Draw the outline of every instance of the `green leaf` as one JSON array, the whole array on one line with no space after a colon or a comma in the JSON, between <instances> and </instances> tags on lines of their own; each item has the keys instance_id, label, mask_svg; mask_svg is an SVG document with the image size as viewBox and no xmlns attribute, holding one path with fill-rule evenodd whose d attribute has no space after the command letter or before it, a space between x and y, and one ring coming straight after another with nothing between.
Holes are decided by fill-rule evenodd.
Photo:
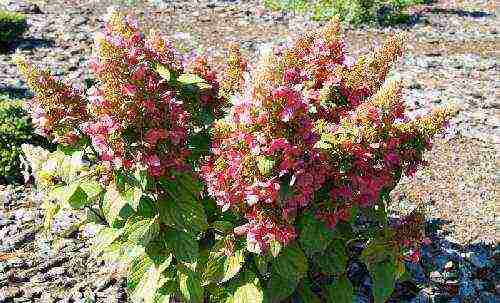
<instances>
[{"instance_id":1,"label":"green leaf","mask_svg":"<svg viewBox=\"0 0 500 303\"><path fill-rule=\"evenodd\" d=\"M210 253L208 257L207 262L204 264L202 280L204 285L211 283L215 283L220 281L224 275L224 269L225 257L212 253Z\"/></svg>"},{"instance_id":2,"label":"green leaf","mask_svg":"<svg viewBox=\"0 0 500 303\"><path fill-rule=\"evenodd\" d=\"M168 68L164 65L160 64L156 64L156 70L159 75L168 82L169 82L171 78L171 74Z\"/></svg>"},{"instance_id":3,"label":"green leaf","mask_svg":"<svg viewBox=\"0 0 500 303\"><path fill-rule=\"evenodd\" d=\"M278 274L283 278L298 281L306 275L308 269L308 265L307 260L303 252L298 245L294 244L290 244L282 250L280 254L277 258L273 259L272 264L273 271Z\"/></svg>"},{"instance_id":4,"label":"green leaf","mask_svg":"<svg viewBox=\"0 0 500 303\"><path fill-rule=\"evenodd\" d=\"M103 199L103 203L102 207L105 218L109 225L113 226L117 221L123 208L127 205L127 202L119 192L112 182L108 187Z\"/></svg>"},{"instance_id":5,"label":"green leaf","mask_svg":"<svg viewBox=\"0 0 500 303\"><path fill-rule=\"evenodd\" d=\"M281 302L291 296L294 292L297 286L298 282L297 280L286 278L279 275L275 273L273 273L270 280L269 280L267 289L268 295L270 302L277 303Z\"/></svg>"},{"instance_id":6,"label":"green leaf","mask_svg":"<svg viewBox=\"0 0 500 303\"><path fill-rule=\"evenodd\" d=\"M324 251L332 241L334 233L326 227L324 223L316 219L313 214L309 213L300 218L298 225L300 231L299 236L299 242L301 246L308 255Z\"/></svg>"},{"instance_id":7,"label":"green leaf","mask_svg":"<svg viewBox=\"0 0 500 303\"><path fill-rule=\"evenodd\" d=\"M227 256L224 262L224 274L223 278L221 282L225 282L234 277L240 270L245 262L245 257L244 250L236 250L232 256Z\"/></svg>"},{"instance_id":8,"label":"green leaf","mask_svg":"<svg viewBox=\"0 0 500 303\"><path fill-rule=\"evenodd\" d=\"M167 249L172 250L176 259L180 261L189 263L196 262L199 255L199 249L198 242L193 236L188 233L174 229L168 229L164 234L163 240Z\"/></svg>"},{"instance_id":9,"label":"green leaf","mask_svg":"<svg viewBox=\"0 0 500 303\"><path fill-rule=\"evenodd\" d=\"M136 169L136 170L134 173L134 178L137 180L138 184L142 190L146 190L148 187L149 176L148 175L147 169Z\"/></svg>"},{"instance_id":10,"label":"green leaf","mask_svg":"<svg viewBox=\"0 0 500 303\"><path fill-rule=\"evenodd\" d=\"M135 290L140 281L143 277L150 267L154 265L153 261L146 255L141 255L140 257L134 258L129 268L127 276L127 287L129 291Z\"/></svg>"},{"instance_id":11,"label":"green leaf","mask_svg":"<svg viewBox=\"0 0 500 303\"><path fill-rule=\"evenodd\" d=\"M257 162L257 165L259 170L261 174L265 176L272 172L272 170L275 164L275 160L274 160L270 157L260 157Z\"/></svg>"},{"instance_id":12,"label":"green leaf","mask_svg":"<svg viewBox=\"0 0 500 303\"><path fill-rule=\"evenodd\" d=\"M373 265L388 261L393 262L396 258L395 252L391 246L386 244L383 239L373 239L369 242L367 246L363 251L361 255L362 260L367 266L370 269Z\"/></svg>"},{"instance_id":13,"label":"green leaf","mask_svg":"<svg viewBox=\"0 0 500 303\"><path fill-rule=\"evenodd\" d=\"M60 210L60 206L55 203L54 203L49 200L45 200L41 205L44 211L44 222L43 224L44 230L49 231L51 227L54 220L54 218L59 211Z\"/></svg>"},{"instance_id":14,"label":"green leaf","mask_svg":"<svg viewBox=\"0 0 500 303\"><path fill-rule=\"evenodd\" d=\"M187 302L194 303L199 303L203 302L203 294L204 292L199 278L196 273L185 267L178 268L178 273L179 287L182 295Z\"/></svg>"},{"instance_id":15,"label":"green leaf","mask_svg":"<svg viewBox=\"0 0 500 303\"><path fill-rule=\"evenodd\" d=\"M103 227L97 234L95 238L93 240L93 245L91 249L93 255L96 256L103 252L104 249L109 246L122 234L123 230L119 229L111 228L107 227Z\"/></svg>"},{"instance_id":16,"label":"green leaf","mask_svg":"<svg viewBox=\"0 0 500 303\"><path fill-rule=\"evenodd\" d=\"M62 208L68 207L78 209L80 209L87 205L87 196L84 190L80 187L80 183L76 182L66 186L58 187L50 193L51 197L55 198L62 203Z\"/></svg>"},{"instance_id":17,"label":"green leaf","mask_svg":"<svg viewBox=\"0 0 500 303\"><path fill-rule=\"evenodd\" d=\"M137 186L132 186L127 189L123 195L124 198L127 203L136 211L138 210L139 204L143 193L141 188Z\"/></svg>"},{"instance_id":18,"label":"green leaf","mask_svg":"<svg viewBox=\"0 0 500 303\"><path fill-rule=\"evenodd\" d=\"M177 229L195 234L198 234L207 229L207 221L203 206L200 202L195 199L192 195L179 187L179 186L172 182L166 181L160 183L165 190L169 193L169 197L158 201L158 205L159 209L161 222Z\"/></svg>"},{"instance_id":19,"label":"green leaf","mask_svg":"<svg viewBox=\"0 0 500 303\"><path fill-rule=\"evenodd\" d=\"M256 283L249 282L237 288L234 294L233 301L233 303L262 303L263 301L263 291L256 284Z\"/></svg>"},{"instance_id":20,"label":"green leaf","mask_svg":"<svg viewBox=\"0 0 500 303\"><path fill-rule=\"evenodd\" d=\"M206 81L198 75L186 73L187 74L181 74L177 79L177 81L183 84L197 84L206 83Z\"/></svg>"},{"instance_id":21,"label":"green leaf","mask_svg":"<svg viewBox=\"0 0 500 303\"><path fill-rule=\"evenodd\" d=\"M80 183L80 186L81 188L86 194L89 198L94 198L98 196L102 191L103 190L100 184L96 181L92 181L85 181Z\"/></svg>"},{"instance_id":22,"label":"green leaf","mask_svg":"<svg viewBox=\"0 0 500 303\"><path fill-rule=\"evenodd\" d=\"M227 221L214 221L212 224L212 228L221 233L225 234L232 231L234 227L234 226L231 222Z\"/></svg>"},{"instance_id":23,"label":"green leaf","mask_svg":"<svg viewBox=\"0 0 500 303\"><path fill-rule=\"evenodd\" d=\"M321 301L315 293L311 290L310 285L310 281L305 280L302 284L298 287L297 292L300 299L300 302L315 303L321 303Z\"/></svg>"},{"instance_id":24,"label":"green leaf","mask_svg":"<svg viewBox=\"0 0 500 303\"><path fill-rule=\"evenodd\" d=\"M345 276L341 276L340 278L336 280L333 284L325 286L325 295L327 302L332 303L350 303L354 302L355 297L354 296L354 292L353 287L349 280Z\"/></svg>"},{"instance_id":25,"label":"green leaf","mask_svg":"<svg viewBox=\"0 0 500 303\"><path fill-rule=\"evenodd\" d=\"M147 246L159 233L159 226L158 222L157 217L148 219L142 220L133 223L130 227L124 226L128 233L128 241L138 245Z\"/></svg>"},{"instance_id":26,"label":"green leaf","mask_svg":"<svg viewBox=\"0 0 500 303\"><path fill-rule=\"evenodd\" d=\"M373 265L371 269L369 269L373 282L373 292L375 303L383 303L389 298L393 291L395 282L396 270L393 262L381 262Z\"/></svg>"},{"instance_id":27,"label":"green leaf","mask_svg":"<svg viewBox=\"0 0 500 303\"><path fill-rule=\"evenodd\" d=\"M337 275L345 271L347 264L348 258L346 254L346 250L343 241L335 239L331 244L322 254L317 256L314 260L318 266L321 272L326 274L333 275Z\"/></svg>"}]
</instances>

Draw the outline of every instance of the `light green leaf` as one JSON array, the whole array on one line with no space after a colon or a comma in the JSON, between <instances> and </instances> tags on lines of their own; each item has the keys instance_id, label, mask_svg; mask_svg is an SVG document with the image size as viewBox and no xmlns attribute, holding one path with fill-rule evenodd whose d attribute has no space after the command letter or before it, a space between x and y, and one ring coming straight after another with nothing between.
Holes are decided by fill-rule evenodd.
<instances>
[{"instance_id":1,"label":"light green leaf","mask_svg":"<svg viewBox=\"0 0 500 303\"><path fill-rule=\"evenodd\" d=\"M224 269L225 257L210 253L207 261L204 265L202 279L202 285L206 285L210 283L214 283L219 282L224 275Z\"/></svg>"},{"instance_id":2,"label":"light green leaf","mask_svg":"<svg viewBox=\"0 0 500 303\"><path fill-rule=\"evenodd\" d=\"M143 193L141 188L137 186L132 186L127 189L123 195L124 198L129 205L136 211L137 211L140 201L141 198Z\"/></svg>"},{"instance_id":3,"label":"light green leaf","mask_svg":"<svg viewBox=\"0 0 500 303\"><path fill-rule=\"evenodd\" d=\"M44 210L44 220L43 227L44 225L44 230L49 231L51 227L54 220L54 218L59 211L60 207L55 203L53 203L49 200L47 200L42 203L42 207Z\"/></svg>"},{"instance_id":4,"label":"light green leaf","mask_svg":"<svg viewBox=\"0 0 500 303\"><path fill-rule=\"evenodd\" d=\"M199 255L199 248L197 240L191 235L185 232L174 229L168 229L164 234L163 240L167 249L172 250L176 259L183 262L191 263L196 261Z\"/></svg>"},{"instance_id":5,"label":"light green leaf","mask_svg":"<svg viewBox=\"0 0 500 303\"><path fill-rule=\"evenodd\" d=\"M143 274L139 282L135 288L131 296L131 301L135 303L135 302L154 303L156 295L156 291L162 286L162 274L168 266L170 266L172 260L172 256L164 259L164 261L159 264L154 264L148 267L147 271Z\"/></svg>"},{"instance_id":6,"label":"light green leaf","mask_svg":"<svg viewBox=\"0 0 500 303\"><path fill-rule=\"evenodd\" d=\"M161 77L167 81L167 82L170 81L171 77L171 74L168 68L164 65L160 64L156 64L156 70L160 76Z\"/></svg>"},{"instance_id":7,"label":"light green leaf","mask_svg":"<svg viewBox=\"0 0 500 303\"><path fill-rule=\"evenodd\" d=\"M86 194L91 199L96 197L102 192L102 188L100 184L96 181L92 181L94 180L90 181L85 181L80 183L80 186L81 188Z\"/></svg>"},{"instance_id":8,"label":"light green leaf","mask_svg":"<svg viewBox=\"0 0 500 303\"><path fill-rule=\"evenodd\" d=\"M157 217L138 221L130 225L129 227L125 226L128 234L128 241L138 245L147 246L159 233L159 226L158 222Z\"/></svg>"},{"instance_id":9,"label":"light green leaf","mask_svg":"<svg viewBox=\"0 0 500 303\"><path fill-rule=\"evenodd\" d=\"M245 262L245 257L244 250L236 250L232 256L227 256L224 262L224 274L223 278L221 282L225 282L234 277L238 273Z\"/></svg>"},{"instance_id":10,"label":"light green leaf","mask_svg":"<svg viewBox=\"0 0 500 303\"><path fill-rule=\"evenodd\" d=\"M105 218L109 225L113 226L119 217L121 211L127 204L127 202L119 192L112 182L108 187L103 199L103 203L102 207Z\"/></svg>"},{"instance_id":11,"label":"light green leaf","mask_svg":"<svg viewBox=\"0 0 500 303\"><path fill-rule=\"evenodd\" d=\"M256 284L256 283L249 282L237 288L234 294L233 301L233 303L262 303L263 301L263 291Z\"/></svg>"},{"instance_id":12,"label":"light green leaf","mask_svg":"<svg viewBox=\"0 0 500 303\"><path fill-rule=\"evenodd\" d=\"M196 273L185 267L181 268L178 268L178 273L179 287L182 295L187 302L194 303L199 303L203 302L203 289L199 278Z\"/></svg>"},{"instance_id":13,"label":"light green leaf","mask_svg":"<svg viewBox=\"0 0 500 303\"><path fill-rule=\"evenodd\" d=\"M111 228L107 227L103 227L97 234L95 238L93 240L93 245L91 249L93 256L97 256L104 251L103 250L109 246L122 234L123 230L119 229Z\"/></svg>"},{"instance_id":14,"label":"light green leaf","mask_svg":"<svg viewBox=\"0 0 500 303\"><path fill-rule=\"evenodd\" d=\"M354 302L354 298L353 287L349 280L344 276L342 276L332 284L325 287L325 295L327 302L332 303L350 303Z\"/></svg>"},{"instance_id":15,"label":"light green leaf","mask_svg":"<svg viewBox=\"0 0 500 303\"><path fill-rule=\"evenodd\" d=\"M193 84L206 83L206 81L198 75L186 73L187 74L181 74L177 79L177 81L183 84Z\"/></svg>"},{"instance_id":16,"label":"light green leaf","mask_svg":"<svg viewBox=\"0 0 500 303\"><path fill-rule=\"evenodd\" d=\"M144 275L149 269L150 267L154 265L153 261L146 255L141 255L140 257L134 258L129 268L127 278L127 287L129 291L134 291L137 286Z\"/></svg>"}]
</instances>

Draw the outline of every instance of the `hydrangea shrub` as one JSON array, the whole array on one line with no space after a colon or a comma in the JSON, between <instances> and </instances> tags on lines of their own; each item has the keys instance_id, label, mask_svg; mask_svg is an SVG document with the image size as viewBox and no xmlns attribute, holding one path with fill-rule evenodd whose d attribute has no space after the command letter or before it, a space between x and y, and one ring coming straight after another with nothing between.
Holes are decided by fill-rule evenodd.
<instances>
[{"instance_id":1,"label":"hydrangea shrub","mask_svg":"<svg viewBox=\"0 0 500 303\"><path fill-rule=\"evenodd\" d=\"M39 188L47 194L47 223L62 208L87 209L88 220L100 227L94 245L94 255L122 262L128 266L128 284L130 300L138 302L352 302L357 285L349 280L347 272L351 245L364 247L359 257L367 266L374 282L373 294L376 302L383 302L391 295L395 280L404 277L404 261L417 259L419 246L426 239L421 230L422 214L415 212L393 224L387 219L388 194L404 173L411 174L422 162L422 153L431 147L431 139L446 123L450 111L439 110L413 120L406 117L399 83L385 80L391 66L402 52L402 37L393 37L372 54L355 59L347 55L337 19L323 28L268 50L255 65L249 65L235 44L229 48L227 68L218 76L203 56L178 54L167 37L156 31L144 35L132 15L111 10L103 33L96 34L95 56L89 64L96 83L86 90L76 88L32 66L20 57L15 60L37 96L31 102L32 115L40 132L59 143L59 150L51 154L29 146L23 147Z\"/></svg>"}]
</instances>

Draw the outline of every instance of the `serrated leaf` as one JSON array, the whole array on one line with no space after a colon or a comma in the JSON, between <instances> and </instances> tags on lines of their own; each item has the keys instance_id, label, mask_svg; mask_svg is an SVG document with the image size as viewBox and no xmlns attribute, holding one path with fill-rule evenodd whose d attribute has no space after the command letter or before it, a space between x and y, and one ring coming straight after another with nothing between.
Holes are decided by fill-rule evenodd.
<instances>
[{"instance_id":1,"label":"serrated leaf","mask_svg":"<svg viewBox=\"0 0 500 303\"><path fill-rule=\"evenodd\" d=\"M142 276L131 296L131 301L133 302L154 303L155 298L157 290L161 287L162 274L168 266L170 266L172 259L171 255L158 265L154 264L150 266L147 270Z\"/></svg>"},{"instance_id":2,"label":"serrated leaf","mask_svg":"<svg viewBox=\"0 0 500 303\"><path fill-rule=\"evenodd\" d=\"M262 303L263 301L263 292L255 283L249 282L237 288L234 294L233 299L233 303Z\"/></svg>"},{"instance_id":3,"label":"serrated leaf","mask_svg":"<svg viewBox=\"0 0 500 303\"><path fill-rule=\"evenodd\" d=\"M245 255L243 250L236 250L232 256L227 256L224 262L224 274L223 278L221 282L225 282L234 277L240 270L245 262Z\"/></svg>"},{"instance_id":4,"label":"serrated leaf","mask_svg":"<svg viewBox=\"0 0 500 303\"><path fill-rule=\"evenodd\" d=\"M311 214L305 214L300 220L298 225L300 230L299 237L299 242L301 246L308 255L324 251L332 241L334 233L326 227L324 223L317 219Z\"/></svg>"},{"instance_id":5,"label":"serrated leaf","mask_svg":"<svg viewBox=\"0 0 500 303\"><path fill-rule=\"evenodd\" d=\"M395 265L391 262L383 262L372 265L369 269L373 282L373 292L375 303L382 303L386 301L390 296L394 290L395 276Z\"/></svg>"},{"instance_id":6,"label":"serrated leaf","mask_svg":"<svg viewBox=\"0 0 500 303\"><path fill-rule=\"evenodd\" d=\"M207 221L203 206L199 201L193 199L192 197L188 197L177 189L169 186L170 195L170 199L163 199L158 202L160 217L161 222L177 229L195 234L199 234L207 228Z\"/></svg>"},{"instance_id":7,"label":"serrated leaf","mask_svg":"<svg viewBox=\"0 0 500 303\"><path fill-rule=\"evenodd\" d=\"M318 266L321 272L330 275L336 275L345 271L347 264L348 258L346 254L346 250L343 241L335 239L331 244L321 255L317 256L314 260Z\"/></svg>"},{"instance_id":8,"label":"serrated leaf","mask_svg":"<svg viewBox=\"0 0 500 303\"><path fill-rule=\"evenodd\" d=\"M159 75L168 82L169 82L171 78L171 74L170 71L167 66L160 64L156 64L156 70Z\"/></svg>"},{"instance_id":9,"label":"serrated leaf","mask_svg":"<svg viewBox=\"0 0 500 303\"><path fill-rule=\"evenodd\" d=\"M185 262L191 263L196 261L199 255L199 246L197 240L193 236L188 233L174 229L168 229L164 234L163 240L167 249L172 250L176 259L180 261Z\"/></svg>"},{"instance_id":10,"label":"serrated leaf","mask_svg":"<svg viewBox=\"0 0 500 303\"><path fill-rule=\"evenodd\" d=\"M332 303L350 303L354 302L354 290L352 285L348 279L344 276L342 276L332 284L325 286L325 295L327 302Z\"/></svg>"},{"instance_id":11,"label":"serrated leaf","mask_svg":"<svg viewBox=\"0 0 500 303\"><path fill-rule=\"evenodd\" d=\"M119 229L111 228L107 227L103 227L97 234L95 238L93 239L93 243L94 243L91 249L93 255L96 256L103 252L104 249L110 245L122 234L123 230Z\"/></svg>"},{"instance_id":12,"label":"serrated leaf","mask_svg":"<svg viewBox=\"0 0 500 303\"><path fill-rule=\"evenodd\" d=\"M216 221L212 223L212 228L213 228L217 231L224 234L232 231L234 227L234 226L231 222L225 221Z\"/></svg>"},{"instance_id":13,"label":"serrated leaf","mask_svg":"<svg viewBox=\"0 0 500 303\"><path fill-rule=\"evenodd\" d=\"M141 188L136 186L132 186L127 189L123 195L124 198L127 203L136 211L137 211L141 198L143 193Z\"/></svg>"},{"instance_id":14,"label":"serrated leaf","mask_svg":"<svg viewBox=\"0 0 500 303\"><path fill-rule=\"evenodd\" d=\"M280 254L277 258L273 259L272 264L273 271L278 274L283 278L298 281L306 275L308 269L308 265L307 260L302 250L295 244L290 244L282 250Z\"/></svg>"},{"instance_id":15,"label":"serrated leaf","mask_svg":"<svg viewBox=\"0 0 500 303\"><path fill-rule=\"evenodd\" d=\"M103 213L109 225L113 226L119 217L121 211L127 204L127 202L119 192L112 182L108 187L103 199L102 207Z\"/></svg>"},{"instance_id":16,"label":"serrated leaf","mask_svg":"<svg viewBox=\"0 0 500 303\"><path fill-rule=\"evenodd\" d=\"M273 273L268 283L268 287L267 290L270 303L277 303L281 302L291 296L294 292L298 284L298 280L290 279L285 278L275 273Z\"/></svg>"},{"instance_id":17,"label":"serrated leaf","mask_svg":"<svg viewBox=\"0 0 500 303\"><path fill-rule=\"evenodd\" d=\"M274 160L270 157L259 157L257 164L259 170L262 175L268 175L272 170L275 164L275 160Z\"/></svg>"},{"instance_id":18,"label":"serrated leaf","mask_svg":"<svg viewBox=\"0 0 500 303\"><path fill-rule=\"evenodd\" d=\"M146 255L141 255L140 257L134 258L129 268L127 278L127 287L129 291L134 291L137 286L144 275L149 269L150 267L154 265L153 261Z\"/></svg>"},{"instance_id":19,"label":"serrated leaf","mask_svg":"<svg viewBox=\"0 0 500 303\"><path fill-rule=\"evenodd\" d=\"M203 285L218 282L224 275L224 269L225 257L217 255L212 253L213 254L209 254L208 259L204 266L202 279Z\"/></svg>"},{"instance_id":20,"label":"serrated leaf","mask_svg":"<svg viewBox=\"0 0 500 303\"><path fill-rule=\"evenodd\" d=\"M321 303L321 301L315 293L311 290L310 286L309 281L306 280L301 284L297 290L300 300L300 302L315 303Z\"/></svg>"},{"instance_id":21,"label":"serrated leaf","mask_svg":"<svg viewBox=\"0 0 500 303\"><path fill-rule=\"evenodd\" d=\"M125 228L128 234L128 241L138 245L147 246L159 233L159 225L156 217L152 218L138 221Z\"/></svg>"},{"instance_id":22,"label":"serrated leaf","mask_svg":"<svg viewBox=\"0 0 500 303\"><path fill-rule=\"evenodd\" d=\"M194 303L199 303L203 302L203 294L204 292L201 286L201 282L196 273L185 267L178 270L179 289L182 295L187 302Z\"/></svg>"},{"instance_id":23,"label":"serrated leaf","mask_svg":"<svg viewBox=\"0 0 500 303\"><path fill-rule=\"evenodd\" d=\"M100 184L96 181L83 181L85 182L81 182L80 185L81 188L86 194L89 198L94 198L98 196L102 191L103 190Z\"/></svg>"}]
</instances>

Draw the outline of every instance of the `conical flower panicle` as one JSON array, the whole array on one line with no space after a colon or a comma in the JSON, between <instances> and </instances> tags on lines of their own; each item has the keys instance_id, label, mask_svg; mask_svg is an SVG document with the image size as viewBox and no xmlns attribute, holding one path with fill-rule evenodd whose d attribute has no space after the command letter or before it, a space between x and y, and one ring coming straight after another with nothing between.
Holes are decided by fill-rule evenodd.
<instances>
[{"instance_id":1,"label":"conical flower panicle","mask_svg":"<svg viewBox=\"0 0 500 303\"><path fill-rule=\"evenodd\" d=\"M441 129L449 116L440 112L411 122L406 115L400 82L394 81L384 85L389 69L401 54L403 47L403 37L391 38L373 54L356 59L346 55L338 21L334 20L324 28L314 32L310 32L286 45L282 45L263 53L260 59L250 71L250 78L246 79L245 90L233 97L234 102L228 117L216 124L212 148L213 154L201 171L209 192L223 210L231 209L245 216L249 222L237 229L237 233L246 235L248 243L258 251L266 251L274 240L286 244L295 237L294 218L307 211L313 211L317 219L334 228L338 222L349 220L352 207L373 207L378 201L382 191L393 187L402 172L410 173L420 164L423 150L430 147L428 143L436 132ZM411 145L416 137L424 143L421 148Z\"/></svg>"},{"instance_id":2,"label":"conical flower panicle","mask_svg":"<svg viewBox=\"0 0 500 303\"><path fill-rule=\"evenodd\" d=\"M30 89L35 92L35 97L30 101L29 108L32 118L34 124L38 133L45 136L53 138L55 142L63 144L73 144L79 136L78 125L87 119L86 104L81 92L72 86L57 79L48 71L42 71L31 65L22 57L16 56L14 60L23 76L24 76Z\"/></svg>"}]
</instances>

